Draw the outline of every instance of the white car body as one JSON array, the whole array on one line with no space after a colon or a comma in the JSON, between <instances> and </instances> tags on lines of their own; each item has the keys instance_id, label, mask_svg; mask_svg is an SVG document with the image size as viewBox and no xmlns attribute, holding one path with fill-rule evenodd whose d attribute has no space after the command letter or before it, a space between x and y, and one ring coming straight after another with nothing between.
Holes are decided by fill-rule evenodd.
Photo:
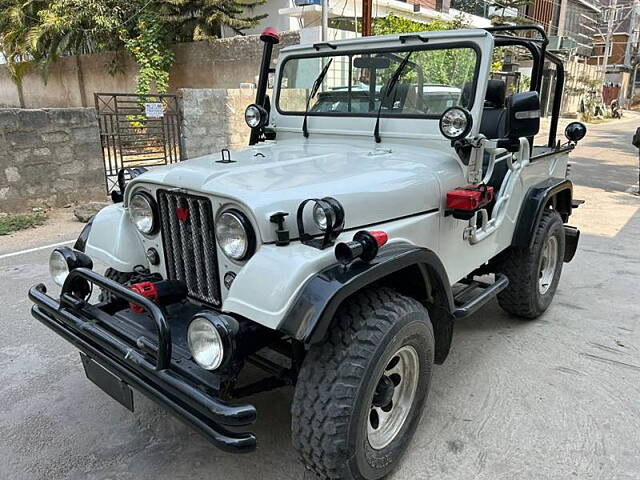
<instances>
[{"instance_id":1,"label":"white car body","mask_svg":"<svg viewBox=\"0 0 640 480\"><path fill-rule=\"evenodd\" d=\"M260 36L265 45L255 104L248 106L245 117L251 129L248 149L216 153L140 173L133 170L126 188L119 174L120 192L112 192L115 204L102 210L83 230L73 248L57 247L50 256L50 273L62 290L56 300L41 282L29 290L33 317L81 350L86 375L121 404L133 411L132 387L146 394L222 449L238 453L256 450L257 436L241 429L256 422L256 406L236 400L286 385L296 385L292 406L292 441L307 469L325 478L381 480L393 470L419 422L431 381L432 364L442 364L450 351L455 321L473 314L494 297L506 312L530 320L544 314L555 294L564 262L573 259L581 232L567 223L574 206L571 181L566 178L568 154L587 131L578 121L567 126L565 145L555 139L563 85L563 60L544 52L548 40L541 26L507 27L377 37L284 48L276 71L274 103L266 98L271 52L280 37L269 28ZM514 45L526 47L534 60L531 90L506 97L506 83L489 77L494 48ZM546 59L556 66L557 73L548 142L538 147L541 83ZM241 374L248 363L266 374L247 383ZM93 270L95 259L109 266L104 275ZM101 291L96 303L91 302L94 286Z\"/></svg>"},{"instance_id":2,"label":"white car body","mask_svg":"<svg viewBox=\"0 0 640 480\"><path fill-rule=\"evenodd\" d=\"M446 192L468 183L469 170L440 131L438 119L381 118L380 129L385 141L377 145L372 135L375 118L338 118L308 117L309 138L302 137L302 115L281 114L275 107L270 114L270 125L278 138L231 153L234 163L217 163L219 152L152 170L133 179L127 187L124 203L107 207L95 217L86 248L88 255L120 271L131 271L137 264L166 276L165 260L155 267L147 262L144 252L149 247L156 248L164 259L163 244L160 232L150 237L139 233L131 223L127 210L131 195L143 189L154 197L158 189L174 189L206 196L212 201L214 214L231 205L247 215L257 235L257 251L247 262L235 262L228 259L218 247L219 271L222 294L222 311L240 315L273 329L279 328L298 292L310 277L336 262L333 249L315 249L299 242L294 214L299 203L308 198L334 197L344 206L345 228L336 241L348 241L361 227L388 232L390 243L403 242L432 250L441 259L452 285L509 247L524 198L530 187L550 177L563 178L567 167L566 152L530 162L528 147L513 156L522 168L514 177L499 226L480 241L472 243L468 237L468 223L445 215ZM474 45L480 53L478 79L489 78L494 39L485 29L423 33L433 47L459 41ZM337 41L337 51L357 49L360 53L400 44L398 35ZM285 247L275 245L274 225L268 218L277 211L291 212L285 223L293 241ZM470 114L474 120L469 136L478 136L487 82L479 81ZM310 44L283 48L279 61L281 65L290 56L316 52ZM227 271L238 274L230 289L224 287L222 280Z\"/></svg>"}]
</instances>

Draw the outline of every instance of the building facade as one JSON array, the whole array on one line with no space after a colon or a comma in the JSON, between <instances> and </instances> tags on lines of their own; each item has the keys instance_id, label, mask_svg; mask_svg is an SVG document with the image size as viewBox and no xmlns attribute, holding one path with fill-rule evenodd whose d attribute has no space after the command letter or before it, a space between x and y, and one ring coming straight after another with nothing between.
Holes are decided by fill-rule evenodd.
<instances>
[{"instance_id":1,"label":"building facade","mask_svg":"<svg viewBox=\"0 0 640 480\"><path fill-rule=\"evenodd\" d=\"M597 66L603 75L605 87L603 94L606 104L609 99L608 89L617 89L620 99L631 98L639 87L636 71L638 63L638 32L640 28L640 3L636 0L603 0L607 2L603 9L603 13L594 36L594 47L590 63Z\"/></svg>"},{"instance_id":2,"label":"building facade","mask_svg":"<svg viewBox=\"0 0 640 480\"><path fill-rule=\"evenodd\" d=\"M322 0L268 0L265 4L253 8L250 13L254 15L267 15L254 29L246 30L246 34L259 33L267 26L271 26L280 31L301 31L301 42L313 42L318 41L321 34L322 10ZM372 17L385 17L391 14L418 22L427 23L435 19L451 20L464 13L452 7L449 0L372 0ZM330 28L329 39L347 38L360 35L362 12L362 0L327 0L328 14ZM486 17L464 12L465 16L473 27L480 28L490 26L492 22Z\"/></svg>"}]
</instances>

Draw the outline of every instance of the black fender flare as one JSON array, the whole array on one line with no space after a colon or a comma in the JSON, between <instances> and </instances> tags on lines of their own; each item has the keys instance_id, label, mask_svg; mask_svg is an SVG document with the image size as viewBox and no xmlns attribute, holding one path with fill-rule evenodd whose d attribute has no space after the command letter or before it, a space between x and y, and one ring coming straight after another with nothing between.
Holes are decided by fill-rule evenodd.
<instances>
[{"instance_id":1,"label":"black fender flare","mask_svg":"<svg viewBox=\"0 0 640 480\"><path fill-rule=\"evenodd\" d=\"M93 216L87 223L83 228L75 243L74 244L73 248L81 252L85 252L86 246L95 216Z\"/></svg>"},{"instance_id":2,"label":"black fender flare","mask_svg":"<svg viewBox=\"0 0 640 480\"><path fill-rule=\"evenodd\" d=\"M438 297L430 312L436 338L436 361L442 362L448 353L452 337L454 302L451 287L445 268L436 254L428 249L402 243L389 245L381 249L377 257L369 263L358 260L347 266L336 264L321 271L306 281L294 300L279 329L288 335L302 342L308 347L323 341L339 306L347 298L371 284L408 267L417 267L429 291L424 292L426 298L434 295Z\"/></svg>"},{"instance_id":3,"label":"black fender flare","mask_svg":"<svg viewBox=\"0 0 640 480\"><path fill-rule=\"evenodd\" d=\"M512 246L527 248L531 246L534 239L535 230L543 214L545 206L552 200L554 207L560 214L565 224L572 212L572 205L573 185L570 180L562 178L550 178L531 187L527 193L519 214L512 241Z\"/></svg>"}]
</instances>

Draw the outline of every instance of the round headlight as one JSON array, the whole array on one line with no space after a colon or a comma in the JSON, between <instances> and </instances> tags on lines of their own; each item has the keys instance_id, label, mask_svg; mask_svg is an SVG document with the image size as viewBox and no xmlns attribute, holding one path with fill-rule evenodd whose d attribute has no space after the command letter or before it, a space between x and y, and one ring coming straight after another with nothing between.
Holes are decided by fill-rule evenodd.
<instances>
[{"instance_id":1,"label":"round headlight","mask_svg":"<svg viewBox=\"0 0 640 480\"><path fill-rule=\"evenodd\" d=\"M325 231L327 227L327 217L325 212L323 208L319 204L315 204L313 211L313 218L316 225L320 230Z\"/></svg>"},{"instance_id":2,"label":"round headlight","mask_svg":"<svg viewBox=\"0 0 640 480\"><path fill-rule=\"evenodd\" d=\"M139 231L144 234L152 234L156 229L155 206L155 202L151 196L145 192L138 192L133 195L129 204L129 213L134 224Z\"/></svg>"},{"instance_id":3,"label":"round headlight","mask_svg":"<svg viewBox=\"0 0 640 480\"><path fill-rule=\"evenodd\" d=\"M63 255L60 251L56 249L51 253L49 261L49 266L50 274L54 282L58 285L62 287L70 271L67 261Z\"/></svg>"},{"instance_id":4,"label":"round headlight","mask_svg":"<svg viewBox=\"0 0 640 480\"><path fill-rule=\"evenodd\" d=\"M220 334L215 326L205 318L197 317L189 324L187 335L189 349L194 360L198 365L207 370L214 370L220 367L224 358L224 345Z\"/></svg>"},{"instance_id":5,"label":"round headlight","mask_svg":"<svg viewBox=\"0 0 640 480\"><path fill-rule=\"evenodd\" d=\"M242 260L248 257L252 252L255 242L252 229L248 220L241 212L234 210L228 210L218 217L215 228L216 238L220 247L226 256L234 260Z\"/></svg>"},{"instance_id":6,"label":"round headlight","mask_svg":"<svg viewBox=\"0 0 640 480\"><path fill-rule=\"evenodd\" d=\"M245 120L247 124L250 128L255 128L264 126L268 121L268 112L264 108L260 106L255 104L250 104L245 111Z\"/></svg>"},{"instance_id":7,"label":"round headlight","mask_svg":"<svg viewBox=\"0 0 640 480\"><path fill-rule=\"evenodd\" d=\"M447 138L451 140L456 140L465 137L471 129L472 123L472 118L469 112L465 109L461 107L451 107L442 114L439 125L441 133Z\"/></svg>"}]
</instances>

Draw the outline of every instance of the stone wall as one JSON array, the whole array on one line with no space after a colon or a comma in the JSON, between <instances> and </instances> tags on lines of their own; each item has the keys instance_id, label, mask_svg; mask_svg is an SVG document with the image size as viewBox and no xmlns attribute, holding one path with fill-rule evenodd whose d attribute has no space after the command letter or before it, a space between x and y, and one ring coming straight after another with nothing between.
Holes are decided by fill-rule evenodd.
<instances>
[{"instance_id":1,"label":"stone wall","mask_svg":"<svg viewBox=\"0 0 640 480\"><path fill-rule=\"evenodd\" d=\"M94 93L116 92L127 93L135 91L136 86L137 64L129 57L124 54L119 72L113 75L107 72L116 55L112 51L98 54L63 57L49 68L46 80L34 69L24 76L21 93L8 73L6 65L0 65L0 107L44 108L85 107L94 106ZM261 62L263 44L257 35L247 35L216 40L185 43L174 46L175 62L171 70L169 93L174 93L181 88L239 88L241 83L255 83ZM300 36L298 32L286 32L281 35L281 42L274 50L274 63L280 49L286 46L299 43Z\"/></svg>"},{"instance_id":2,"label":"stone wall","mask_svg":"<svg viewBox=\"0 0 640 480\"><path fill-rule=\"evenodd\" d=\"M77 200L105 199L104 173L97 119L94 109L50 109L46 110L0 109L0 212L23 211L35 206L61 206Z\"/></svg>"},{"instance_id":3,"label":"stone wall","mask_svg":"<svg viewBox=\"0 0 640 480\"><path fill-rule=\"evenodd\" d=\"M255 90L233 89L180 89L181 102L183 154L185 159L192 158L212 153L219 154L222 148L236 149L248 146L250 131L244 120L244 112L247 106L255 101Z\"/></svg>"}]
</instances>

